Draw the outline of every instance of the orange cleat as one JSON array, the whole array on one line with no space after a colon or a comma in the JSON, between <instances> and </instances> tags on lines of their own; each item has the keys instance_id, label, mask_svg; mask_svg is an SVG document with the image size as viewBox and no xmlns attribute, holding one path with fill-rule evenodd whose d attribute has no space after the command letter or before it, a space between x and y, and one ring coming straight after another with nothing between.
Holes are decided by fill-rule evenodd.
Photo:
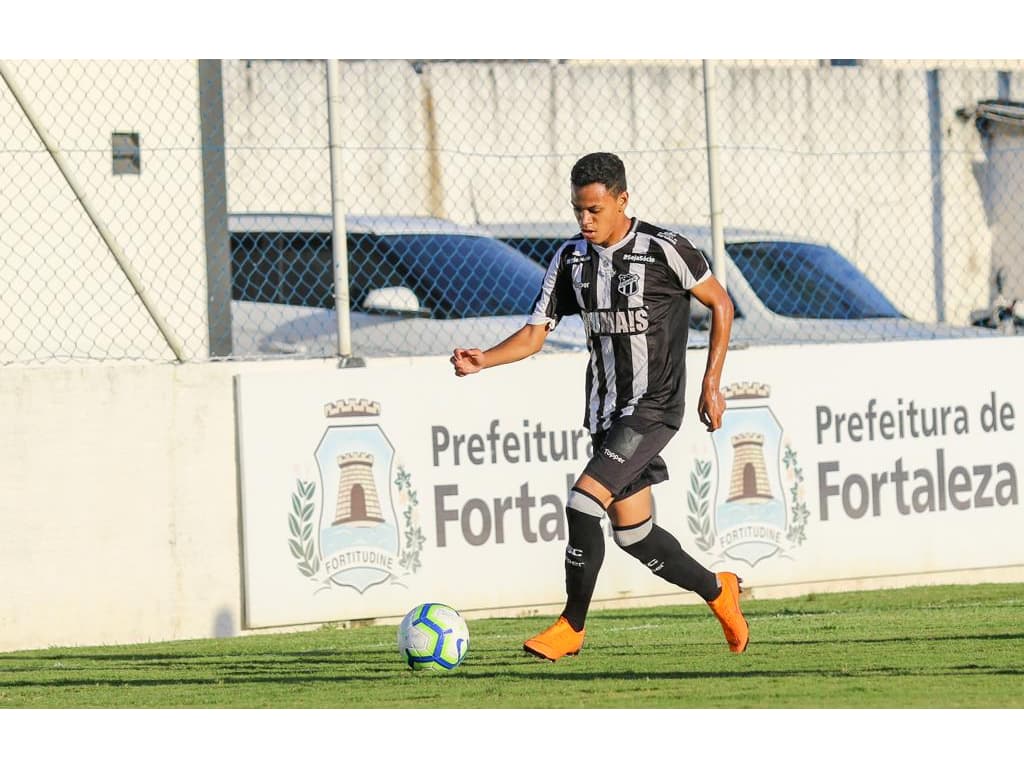
<instances>
[{"instance_id":1,"label":"orange cleat","mask_svg":"<svg viewBox=\"0 0 1024 768\"><path fill-rule=\"evenodd\" d=\"M555 661L563 656L578 654L582 647L585 635L585 629L576 632L564 617L560 616L555 623L542 632L526 641L523 646L525 651L534 655L551 661Z\"/></svg>"},{"instance_id":2,"label":"orange cleat","mask_svg":"<svg viewBox=\"0 0 1024 768\"><path fill-rule=\"evenodd\" d=\"M730 649L734 653L742 653L746 650L749 640L749 626L740 609L739 596L742 591L739 585L742 581L736 574L729 572L720 572L715 575L721 588L719 596L708 603L711 609L720 622Z\"/></svg>"}]
</instances>

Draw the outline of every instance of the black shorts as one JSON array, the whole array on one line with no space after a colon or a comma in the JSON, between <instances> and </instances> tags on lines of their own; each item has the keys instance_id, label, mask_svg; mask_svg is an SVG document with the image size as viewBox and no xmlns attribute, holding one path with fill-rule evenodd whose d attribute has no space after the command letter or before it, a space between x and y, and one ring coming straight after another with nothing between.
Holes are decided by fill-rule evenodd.
<instances>
[{"instance_id":1,"label":"black shorts","mask_svg":"<svg viewBox=\"0 0 1024 768\"><path fill-rule=\"evenodd\" d=\"M616 500L627 498L646 487L667 480L669 476L666 464L659 454L677 432L676 428L660 423L647 422L627 416L616 421L609 430L592 434L594 453L583 472L594 478L611 491Z\"/></svg>"}]
</instances>

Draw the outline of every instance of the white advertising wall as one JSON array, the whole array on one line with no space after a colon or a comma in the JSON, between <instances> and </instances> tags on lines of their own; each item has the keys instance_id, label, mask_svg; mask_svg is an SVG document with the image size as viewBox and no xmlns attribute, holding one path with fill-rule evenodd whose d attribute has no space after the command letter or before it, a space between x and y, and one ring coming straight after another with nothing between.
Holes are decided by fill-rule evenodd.
<instances>
[{"instance_id":1,"label":"white advertising wall","mask_svg":"<svg viewBox=\"0 0 1024 768\"><path fill-rule=\"evenodd\" d=\"M545 355L459 380L444 358L394 361L364 369L240 373L235 377L241 493L245 627L257 628L316 622L400 616L422 599L448 602L461 610L517 609L563 602L564 499L587 460L589 439L581 428L585 355ZM709 435L694 414L705 351L692 351L685 424L664 454L672 478L655 487L656 518L692 554L713 570L734 570L753 588L1023 566L1024 519L1019 482L1024 446L1020 438L1024 385L999 366L1021 360L1021 339L993 339L737 350L729 353L723 385L729 401L723 428ZM680 592L650 573L610 542L594 600L673 597Z\"/></svg>"},{"instance_id":2,"label":"white advertising wall","mask_svg":"<svg viewBox=\"0 0 1024 768\"><path fill-rule=\"evenodd\" d=\"M265 627L367 618L394 619L420 599L444 599L481 615L554 614L564 601L562 506L569 481L585 465L587 437L581 433L584 356L545 355L459 380L443 358L367 361L367 369L338 369L334 360L217 364L0 367L0 582L0 650L231 636ZM666 453L672 479L655 488L658 518L703 564L738 571L755 597L928 583L1024 581L1020 488L1022 383L1019 373L1024 343L1020 337L877 345L731 350L724 369L730 396L725 427L713 436L700 429L693 410L705 353L693 350L687 422ZM659 580L609 541L595 607L699 601Z\"/></svg>"}]
</instances>

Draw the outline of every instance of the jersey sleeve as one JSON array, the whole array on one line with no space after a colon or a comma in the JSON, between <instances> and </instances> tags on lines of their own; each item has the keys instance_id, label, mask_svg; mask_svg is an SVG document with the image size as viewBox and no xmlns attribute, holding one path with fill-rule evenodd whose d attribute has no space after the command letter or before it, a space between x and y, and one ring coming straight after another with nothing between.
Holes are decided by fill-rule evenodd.
<instances>
[{"instance_id":1,"label":"jersey sleeve","mask_svg":"<svg viewBox=\"0 0 1024 768\"><path fill-rule=\"evenodd\" d=\"M674 240L665 242L665 253L668 264L671 269L678 277L683 288L688 290L707 279L712 274L708 263L702 252L698 249L686 238L680 235L675 235Z\"/></svg>"},{"instance_id":2,"label":"jersey sleeve","mask_svg":"<svg viewBox=\"0 0 1024 768\"><path fill-rule=\"evenodd\" d=\"M561 317L579 312L579 308L576 304L571 290L569 270L564 268L564 257L571 243L566 241L558 250L550 262L528 323L532 325L547 325L551 331L556 327Z\"/></svg>"}]
</instances>

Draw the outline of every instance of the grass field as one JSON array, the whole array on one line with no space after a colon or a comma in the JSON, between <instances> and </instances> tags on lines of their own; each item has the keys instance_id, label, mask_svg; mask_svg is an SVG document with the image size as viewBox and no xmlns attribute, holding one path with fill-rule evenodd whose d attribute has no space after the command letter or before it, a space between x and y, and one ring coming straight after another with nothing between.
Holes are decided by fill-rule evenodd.
<instances>
[{"instance_id":1,"label":"grass field","mask_svg":"<svg viewBox=\"0 0 1024 768\"><path fill-rule=\"evenodd\" d=\"M119 708L515 709L526 708L1024 708L1024 584L997 584L814 595L796 599L743 601L753 638L746 654L729 654L716 621L703 605L594 612L589 622L587 642L581 655L551 664L522 653L521 641L547 624L549 618L470 620L471 646L465 662L452 673L415 673L405 667L396 650L394 625L259 635L221 640L183 641L127 646L61 648L0 654L0 708Z\"/></svg>"}]
</instances>

